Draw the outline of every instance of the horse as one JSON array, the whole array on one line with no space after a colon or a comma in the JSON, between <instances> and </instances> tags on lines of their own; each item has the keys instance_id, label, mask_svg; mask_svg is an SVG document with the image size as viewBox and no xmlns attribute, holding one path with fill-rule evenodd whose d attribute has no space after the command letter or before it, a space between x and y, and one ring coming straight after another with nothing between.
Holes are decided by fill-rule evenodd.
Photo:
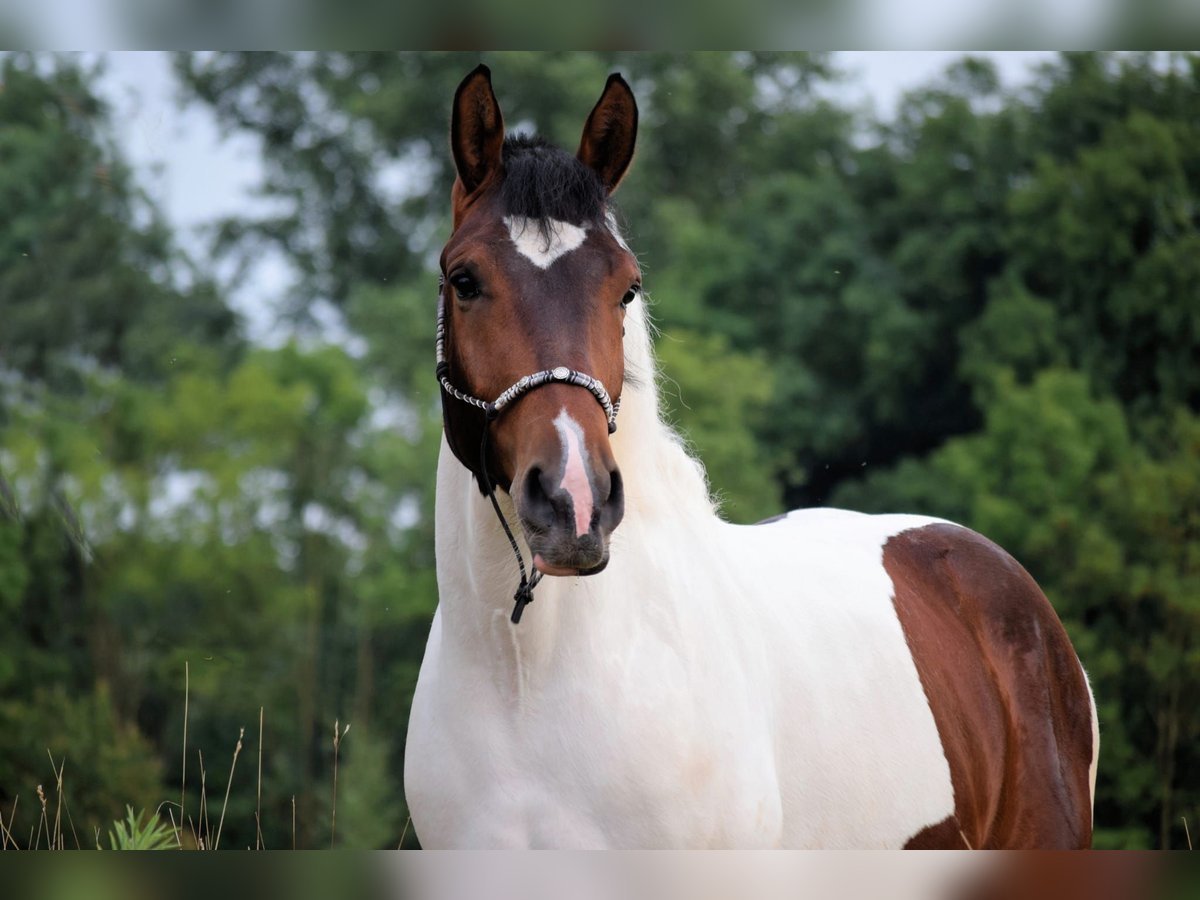
<instances>
[{"instance_id":1,"label":"horse","mask_svg":"<svg viewBox=\"0 0 1200 900\"><path fill-rule=\"evenodd\" d=\"M1029 574L1005 550L965 527L931 517L803 508L750 527L724 522L713 505L703 469L661 414L641 270L621 232L610 201L633 159L639 113L632 89L618 73L609 77L573 155L537 137L507 134L488 68L481 64L459 86L452 104L453 228L440 257L436 350L444 429L436 477L435 541L439 598L413 699L405 756L405 790L416 835L426 848L1084 848L1090 845L1099 732L1088 678L1053 608Z\"/></svg>"}]
</instances>

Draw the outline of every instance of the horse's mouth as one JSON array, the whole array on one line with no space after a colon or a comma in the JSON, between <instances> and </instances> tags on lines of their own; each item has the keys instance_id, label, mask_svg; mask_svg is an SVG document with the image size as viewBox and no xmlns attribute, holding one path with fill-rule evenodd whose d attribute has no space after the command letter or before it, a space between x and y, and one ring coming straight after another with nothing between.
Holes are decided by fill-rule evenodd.
<instances>
[{"instance_id":1,"label":"horse's mouth","mask_svg":"<svg viewBox=\"0 0 1200 900\"><path fill-rule=\"evenodd\" d=\"M522 524L533 559L533 568L547 576L570 577L593 575L603 571L608 564L610 556L609 543L609 532L604 527L596 526L586 534L576 535L573 527L558 527L551 529L538 528L537 524L523 519Z\"/></svg>"},{"instance_id":2,"label":"horse's mouth","mask_svg":"<svg viewBox=\"0 0 1200 900\"><path fill-rule=\"evenodd\" d=\"M607 567L609 560L609 554L606 548L600 561L592 565L561 565L550 563L539 553L535 553L533 561L533 567L544 575L561 577L586 576L597 574Z\"/></svg>"}]
</instances>

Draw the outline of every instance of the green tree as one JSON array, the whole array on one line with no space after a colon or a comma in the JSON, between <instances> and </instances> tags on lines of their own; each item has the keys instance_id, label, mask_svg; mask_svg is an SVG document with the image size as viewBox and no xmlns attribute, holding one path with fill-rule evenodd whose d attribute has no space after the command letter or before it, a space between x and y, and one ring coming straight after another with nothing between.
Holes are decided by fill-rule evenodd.
<instances>
[{"instance_id":1,"label":"green tree","mask_svg":"<svg viewBox=\"0 0 1200 900\"><path fill-rule=\"evenodd\" d=\"M234 316L208 283L173 251L165 224L139 190L104 132L107 111L88 86L94 75L71 65L56 66L45 78L38 73L38 59L24 53L0 58L0 198L0 284L0 356L8 369L65 387L82 361L120 368L132 377L161 377L169 369L172 349L182 340L218 346L234 339Z\"/></svg>"},{"instance_id":2,"label":"green tree","mask_svg":"<svg viewBox=\"0 0 1200 900\"><path fill-rule=\"evenodd\" d=\"M26 824L37 813L36 784L54 784L48 748L59 763L65 756L67 789L86 843L92 824L105 824L128 802L157 805L158 766L151 743L139 732L124 692L126 667L118 664L120 623L107 616L99 590L106 575L103 545L120 530L130 508L121 475L142 465L137 429L91 430L92 423L128 422L125 377L150 389L167 377L181 344L203 345L214 358L235 352L235 319L210 285L187 267L153 208L144 200L107 136L107 111L90 88L96 74L68 62L10 53L0 60L0 372L0 591L5 663L0 665L5 745L0 755L0 800L20 795ZM84 495L94 500L83 509L75 501Z\"/></svg>"},{"instance_id":3,"label":"green tree","mask_svg":"<svg viewBox=\"0 0 1200 900\"><path fill-rule=\"evenodd\" d=\"M1058 334L1071 360L1126 403L1139 409L1179 403L1200 404L1200 374L1193 362L1200 324L1200 222L1194 205L1200 193L1200 154L1195 150L1200 132L1194 121L1167 121L1140 110L1108 123L1098 142L1063 162L1042 161L1028 184L1012 195L1011 262L1032 294L1053 298L1061 320Z\"/></svg>"},{"instance_id":4,"label":"green tree","mask_svg":"<svg viewBox=\"0 0 1200 900\"><path fill-rule=\"evenodd\" d=\"M200 809L198 748L205 752L210 798L241 727L253 735L260 707L265 709L263 832L272 847L290 842L289 797L298 797L300 841L308 844L321 830L329 797L322 791L332 762L327 720L337 717L402 737L426 622L435 602L428 499L436 439L431 412L364 374L358 361L340 347L291 343L272 350L245 347L219 291L198 279L109 143L105 108L91 95L92 74L61 60L50 67L28 57L5 57L0 101L7 113L0 150L24 181L0 182L0 201L11 214L0 227L0 307L15 328L4 328L0 401L0 598L4 743L0 753L0 800L22 795L17 831L36 819L35 785L53 783L49 756L67 757L66 787L77 822L106 826L127 803L152 809L179 790L185 662L190 668L188 816ZM245 762L237 773L223 842L254 843L254 796ZM387 770L400 771L398 740L387 747ZM105 162L112 174L97 182L85 164ZM56 254L80 264L53 266Z\"/></svg>"},{"instance_id":5,"label":"green tree","mask_svg":"<svg viewBox=\"0 0 1200 900\"><path fill-rule=\"evenodd\" d=\"M752 429L762 424L773 389L773 375L760 354L736 354L722 337L677 330L659 342L660 363L668 374L661 389L669 415L698 455L704 460L724 518L748 525L778 513L781 507L780 489L773 475L775 469Z\"/></svg>"}]
</instances>

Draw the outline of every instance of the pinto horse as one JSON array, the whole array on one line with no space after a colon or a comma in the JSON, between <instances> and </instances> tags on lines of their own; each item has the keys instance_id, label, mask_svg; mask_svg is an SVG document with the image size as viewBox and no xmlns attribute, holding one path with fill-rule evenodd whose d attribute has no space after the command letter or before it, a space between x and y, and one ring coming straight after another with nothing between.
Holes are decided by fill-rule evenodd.
<instances>
[{"instance_id":1,"label":"pinto horse","mask_svg":"<svg viewBox=\"0 0 1200 900\"><path fill-rule=\"evenodd\" d=\"M620 234L608 203L632 160L637 124L636 99L620 75L610 77L574 156L537 138L507 137L487 67L479 66L461 84L452 103L453 232L441 255L437 374L443 388L444 434L436 485L436 548L439 597L412 707L404 779L414 828L425 847L1081 848L1090 845L1098 740L1095 707L1083 669L1055 612L1032 578L1004 550L966 528L933 518L817 509L795 511L757 526L733 526L716 515L701 467L661 417L639 264Z\"/></svg>"}]
</instances>

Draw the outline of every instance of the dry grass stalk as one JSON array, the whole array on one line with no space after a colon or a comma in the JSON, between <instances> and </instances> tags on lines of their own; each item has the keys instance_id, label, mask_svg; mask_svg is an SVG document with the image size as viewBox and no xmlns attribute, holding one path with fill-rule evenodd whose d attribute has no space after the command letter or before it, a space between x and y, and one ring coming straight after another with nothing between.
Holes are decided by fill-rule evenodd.
<instances>
[{"instance_id":1,"label":"dry grass stalk","mask_svg":"<svg viewBox=\"0 0 1200 900\"><path fill-rule=\"evenodd\" d=\"M177 841L179 841L179 849L184 849L180 839L182 831L182 818L177 826L172 809L169 804L167 807L169 817L171 821L172 827L176 835Z\"/></svg>"},{"instance_id":2,"label":"dry grass stalk","mask_svg":"<svg viewBox=\"0 0 1200 900\"><path fill-rule=\"evenodd\" d=\"M346 725L344 729L340 729L340 721L335 719L333 734L334 759L331 808L331 833L330 848L333 849L336 832L336 817L337 795L338 767L340 743L350 729L350 724Z\"/></svg>"},{"instance_id":3,"label":"dry grass stalk","mask_svg":"<svg viewBox=\"0 0 1200 900\"><path fill-rule=\"evenodd\" d=\"M258 748L258 763L255 821L256 825L256 840L255 849L264 849L261 828L261 810L262 776L263 731L264 715L264 708L260 705L260 714Z\"/></svg>"},{"instance_id":4,"label":"dry grass stalk","mask_svg":"<svg viewBox=\"0 0 1200 900\"><path fill-rule=\"evenodd\" d=\"M206 786L206 773L203 761L203 756L202 751L198 749L198 755L201 778L201 789L199 823L199 831L196 835L198 847L203 848L204 839L210 832L208 828Z\"/></svg>"},{"instance_id":5,"label":"dry grass stalk","mask_svg":"<svg viewBox=\"0 0 1200 900\"><path fill-rule=\"evenodd\" d=\"M292 813L292 850L296 850L296 808L295 795L292 795L291 801Z\"/></svg>"},{"instance_id":6,"label":"dry grass stalk","mask_svg":"<svg viewBox=\"0 0 1200 900\"><path fill-rule=\"evenodd\" d=\"M34 849L40 849L40 841L44 829L48 842L48 849L53 849L49 842L51 841L51 836L47 813L47 801L44 792L43 787L40 783L36 788L36 792L40 802L41 808L41 816L38 822L37 829L37 834L34 846Z\"/></svg>"},{"instance_id":7,"label":"dry grass stalk","mask_svg":"<svg viewBox=\"0 0 1200 900\"><path fill-rule=\"evenodd\" d=\"M218 829L213 846L214 851L218 849L226 811L231 789L232 780L238 758L243 747L244 727L239 729L239 736L234 750L230 773L227 782L227 787L219 821Z\"/></svg>"},{"instance_id":8,"label":"dry grass stalk","mask_svg":"<svg viewBox=\"0 0 1200 900\"><path fill-rule=\"evenodd\" d=\"M53 758L48 748L47 752L50 757L52 768L56 777L56 785L57 789L56 812L53 828L53 834L51 838L51 849L63 849L61 838L62 791L61 772L55 770Z\"/></svg>"},{"instance_id":9,"label":"dry grass stalk","mask_svg":"<svg viewBox=\"0 0 1200 900\"><path fill-rule=\"evenodd\" d=\"M57 837L57 843L58 849L65 849L65 834L61 828L61 817L64 810L77 849L81 849L65 795L63 773L65 769L65 756L62 763L56 767L50 750L46 748L56 779L56 789L57 799L54 832Z\"/></svg>"},{"instance_id":10,"label":"dry grass stalk","mask_svg":"<svg viewBox=\"0 0 1200 900\"><path fill-rule=\"evenodd\" d=\"M0 849L7 850L10 842L14 849L20 849L19 844L12 835L10 829L15 823L15 814L19 798L19 794L14 800L8 826L5 826L3 813L0 809Z\"/></svg>"},{"instance_id":11,"label":"dry grass stalk","mask_svg":"<svg viewBox=\"0 0 1200 900\"><path fill-rule=\"evenodd\" d=\"M411 815L407 817L402 833L401 837L397 846L397 850L402 849L404 841L412 821Z\"/></svg>"},{"instance_id":12,"label":"dry grass stalk","mask_svg":"<svg viewBox=\"0 0 1200 900\"><path fill-rule=\"evenodd\" d=\"M182 850L181 831L182 825L185 820L186 779L187 738L189 711L190 679L190 669L189 662L185 660L185 696L183 734L181 789L180 813L180 829L176 829L176 836L177 842ZM193 838L197 837L193 830Z\"/></svg>"},{"instance_id":13,"label":"dry grass stalk","mask_svg":"<svg viewBox=\"0 0 1200 900\"><path fill-rule=\"evenodd\" d=\"M1193 847L1186 817L1181 817L1182 819L1188 849L1191 851Z\"/></svg>"}]
</instances>

